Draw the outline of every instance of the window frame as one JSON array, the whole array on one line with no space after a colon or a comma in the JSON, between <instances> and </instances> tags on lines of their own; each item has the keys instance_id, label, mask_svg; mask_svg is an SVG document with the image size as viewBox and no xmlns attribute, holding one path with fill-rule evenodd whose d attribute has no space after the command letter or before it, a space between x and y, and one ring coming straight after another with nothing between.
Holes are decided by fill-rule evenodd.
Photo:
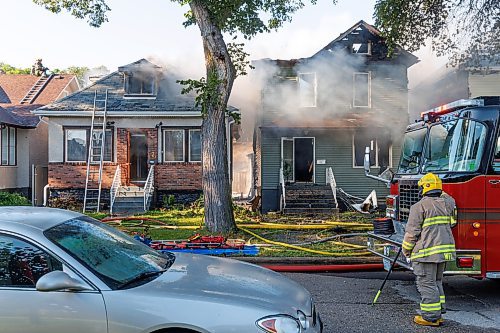
<instances>
[{"instance_id":1,"label":"window frame","mask_svg":"<svg viewBox=\"0 0 500 333\"><path fill-rule=\"evenodd\" d=\"M202 159L202 133L201 128L197 129L188 129L188 162L193 163L201 163ZM200 159L198 160L192 160L191 157L191 142L192 144L191 137L191 133L194 132L199 132L200 134Z\"/></svg>"},{"instance_id":2,"label":"window frame","mask_svg":"<svg viewBox=\"0 0 500 333\"><path fill-rule=\"evenodd\" d=\"M352 135L352 168L357 169L364 168L364 165L358 166L356 164L356 154L355 137L356 133L355 131ZM379 139L373 136L375 155L375 163L372 167L371 165L370 168L380 168L379 157ZM389 165L386 166L389 168L393 168L393 143L392 140L390 144L388 147L388 153ZM363 147L363 155L364 157L364 153L365 147Z\"/></svg>"},{"instance_id":3,"label":"window frame","mask_svg":"<svg viewBox=\"0 0 500 333\"><path fill-rule=\"evenodd\" d=\"M17 136L18 132L16 127L9 126L4 124L0 125L0 167L13 167L17 166L18 156L18 143ZM5 130L7 134L7 162L5 165L3 162L3 134ZM13 147L11 143L11 130L14 130L14 145ZM11 148L14 148L14 160L11 164Z\"/></svg>"},{"instance_id":4,"label":"window frame","mask_svg":"<svg viewBox=\"0 0 500 333\"><path fill-rule=\"evenodd\" d=\"M315 72L298 72L297 75L298 97L299 95L299 107L306 108L312 108L317 107L317 91L318 93L317 85L318 87L317 80L317 73ZM300 90L300 76L303 75L314 75L313 93L314 95L313 105L303 105L302 102Z\"/></svg>"},{"instance_id":5,"label":"window frame","mask_svg":"<svg viewBox=\"0 0 500 333\"><path fill-rule=\"evenodd\" d=\"M140 80L141 84L141 92L129 92L131 85L131 81L134 77L133 73L131 74L125 74L124 85L124 95L123 95L125 99L143 98L150 99L155 99L157 95L157 84L155 76L156 75L150 74L149 77L151 79L152 91L151 93L145 93L143 92L146 80Z\"/></svg>"},{"instance_id":6,"label":"window frame","mask_svg":"<svg viewBox=\"0 0 500 333\"><path fill-rule=\"evenodd\" d=\"M352 104L353 108L363 108L367 109L372 107L371 100L371 71L366 71L368 72L353 72L353 89ZM356 76L359 75L367 75L368 80L367 81L367 94L368 94L367 98L368 102L367 105L356 105Z\"/></svg>"},{"instance_id":7,"label":"window frame","mask_svg":"<svg viewBox=\"0 0 500 333\"><path fill-rule=\"evenodd\" d=\"M63 136L64 154L63 158L64 163L87 163L89 156L88 157L90 143L90 139L91 135L90 136L91 127L81 126L64 126L63 131L64 135ZM68 138L67 131L70 130L85 130L86 134L85 161L68 161L68 153L67 148L68 150L67 139ZM110 160L103 159L103 163L114 163L115 159L115 138L114 136L115 132L115 128L111 126L107 126L105 130L106 132L109 131L111 132L111 153Z\"/></svg>"},{"instance_id":8,"label":"window frame","mask_svg":"<svg viewBox=\"0 0 500 333\"><path fill-rule=\"evenodd\" d=\"M162 161L164 163L185 163L186 161L186 130L183 128L168 127L170 128L163 128L162 131L162 156L163 154ZM182 150L183 154L182 156L182 160L166 160L166 155L167 157L166 150L166 133L169 132L182 132Z\"/></svg>"},{"instance_id":9,"label":"window frame","mask_svg":"<svg viewBox=\"0 0 500 333\"><path fill-rule=\"evenodd\" d=\"M372 45L371 41L367 41L366 43L355 43L353 42L351 46L351 53L357 55L372 55ZM354 45L356 44L361 44L359 45L366 44L367 44L367 52L359 53L361 52L354 52Z\"/></svg>"}]
</instances>

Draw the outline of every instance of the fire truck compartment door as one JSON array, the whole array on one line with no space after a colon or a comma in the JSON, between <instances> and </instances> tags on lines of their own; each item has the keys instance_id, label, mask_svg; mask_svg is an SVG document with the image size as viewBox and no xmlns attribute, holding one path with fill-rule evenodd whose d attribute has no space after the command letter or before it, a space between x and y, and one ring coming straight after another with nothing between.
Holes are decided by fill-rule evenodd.
<instances>
[{"instance_id":1,"label":"fire truck compartment door","mask_svg":"<svg viewBox=\"0 0 500 333\"><path fill-rule=\"evenodd\" d=\"M500 175L486 176L485 188L486 186L486 216L484 230L486 237L486 252L485 250L486 268L487 272L500 272L500 195Z\"/></svg>"}]
</instances>

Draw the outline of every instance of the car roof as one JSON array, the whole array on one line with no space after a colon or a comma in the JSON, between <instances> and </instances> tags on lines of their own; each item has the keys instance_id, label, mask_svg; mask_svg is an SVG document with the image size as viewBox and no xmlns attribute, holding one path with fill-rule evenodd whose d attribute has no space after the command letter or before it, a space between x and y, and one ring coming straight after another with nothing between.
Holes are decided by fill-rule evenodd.
<instances>
[{"instance_id":1,"label":"car roof","mask_svg":"<svg viewBox=\"0 0 500 333\"><path fill-rule=\"evenodd\" d=\"M6 227L8 224L13 223L17 224L17 227L29 227L44 230L48 229L67 220L81 216L82 214L66 210L42 207L18 206L9 206L7 207L0 207L0 227Z\"/></svg>"}]
</instances>

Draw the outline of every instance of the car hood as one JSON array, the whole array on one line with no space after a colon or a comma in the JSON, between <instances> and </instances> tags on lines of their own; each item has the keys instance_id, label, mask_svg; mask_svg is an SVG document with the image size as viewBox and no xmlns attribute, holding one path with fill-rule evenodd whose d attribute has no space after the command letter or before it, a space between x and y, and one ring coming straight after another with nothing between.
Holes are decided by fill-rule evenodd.
<instances>
[{"instance_id":1,"label":"car hood","mask_svg":"<svg viewBox=\"0 0 500 333\"><path fill-rule=\"evenodd\" d=\"M235 260L199 255L176 253L176 259L173 265L164 273L156 279L148 283L132 289L137 292L142 294L146 293L153 297L174 296L180 296L201 301L208 300L212 302L231 303L242 305L246 305L264 308L284 314L296 315L296 311L300 310L310 317L311 313L311 294L299 284L276 272L251 264Z\"/></svg>"}]
</instances>

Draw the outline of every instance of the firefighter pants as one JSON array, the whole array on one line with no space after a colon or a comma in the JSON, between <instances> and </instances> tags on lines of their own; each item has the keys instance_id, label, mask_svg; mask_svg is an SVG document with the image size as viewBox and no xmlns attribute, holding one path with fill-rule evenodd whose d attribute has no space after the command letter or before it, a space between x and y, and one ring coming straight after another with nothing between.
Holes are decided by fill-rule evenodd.
<instances>
[{"instance_id":1,"label":"firefighter pants","mask_svg":"<svg viewBox=\"0 0 500 333\"><path fill-rule=\"evenodd\" d=\"M416 275L416 282L417 288L421 296L420 313L425 320L431 321L435 321L441 318L441 314L445 309L445 297L442 282L443 273L445 268L445 262L439 263L429 263L413 262L412 265L414 274Z\"/></svg>"}]
</instances>

